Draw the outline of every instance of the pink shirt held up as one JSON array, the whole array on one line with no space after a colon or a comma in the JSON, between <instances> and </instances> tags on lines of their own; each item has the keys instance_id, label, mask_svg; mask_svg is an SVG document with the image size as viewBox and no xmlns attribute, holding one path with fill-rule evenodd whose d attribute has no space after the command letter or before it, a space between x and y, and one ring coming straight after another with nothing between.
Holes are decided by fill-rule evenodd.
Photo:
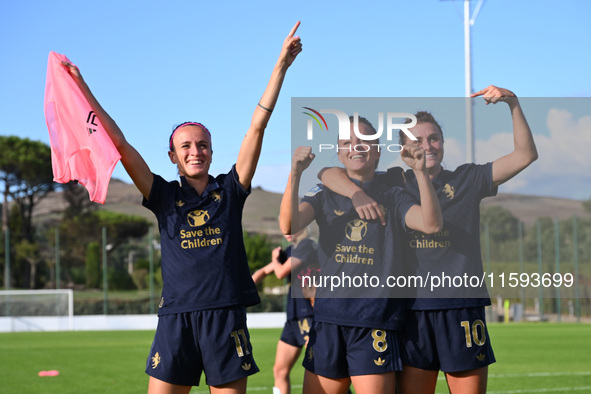
<instances>
[{"instance_id":1,"label":"pink shirt held up","mask_svg":"<svg viewBox=\"0 0 591 394\"><path fill-rule=\"evenodd\" d=\"M74 179L85 186L92 201L104 204L110 179L115 166L121 157L87 101L60 61L71 63L65 55L50 52L48 60L44 106L46 121L49 132L52 155L52 165L54 181L64 184Z\"/></svg>"}]
</instances>

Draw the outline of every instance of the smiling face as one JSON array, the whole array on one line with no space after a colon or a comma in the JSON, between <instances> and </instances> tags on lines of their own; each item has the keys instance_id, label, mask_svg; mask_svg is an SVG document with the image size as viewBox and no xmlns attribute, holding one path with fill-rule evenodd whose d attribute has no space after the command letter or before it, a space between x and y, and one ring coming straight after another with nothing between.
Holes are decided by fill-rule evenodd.
<instances>
[{"instance_id":1,"label":"smiling face","mask_svg":"<svg viewBox=\"0 0 591 394\"><path fill-rule=\"evenodd\" d=\"M353 130L353 123L351 123L350 132L350 139L338 141L338 155L339 159L346 169L349 177L360 180L365 181L372 179L375 174L375 170L380 157L380 153L377 148L378 140L364 140L356 136ZM368 135L376 134L365 123L359 122L359 130L361 134Z\"/></svg>"},{"instance_id":2,"label":"smiling face","mask_svg":"<svg viewBox=\"0 0 591 394\"><path fill-rule=\"evenodd\" d=\"M188 125L180 128L175 132L172 140L173 148L169 153L170 160L178 167L179 174L188 178L196 178L207 177L210 165L212 161L211 137L207 131L200 127L195 125Z\"/></svg>"},{"instance_id":3,"label":"smiling face","mask_svg":"<svg viewBox=\"0 0 591 394\"><path fill-rule=\"evenodd\" d=\"M438 126L428 122L422 122L424 123L419 123L414 127L408 130L417 138L418 145L423 148L426 154L426 166L431 175L437 175L442 169L441 164L443 160L444 153L443 138L441 131Z\"/></svg>"}]
</instances>

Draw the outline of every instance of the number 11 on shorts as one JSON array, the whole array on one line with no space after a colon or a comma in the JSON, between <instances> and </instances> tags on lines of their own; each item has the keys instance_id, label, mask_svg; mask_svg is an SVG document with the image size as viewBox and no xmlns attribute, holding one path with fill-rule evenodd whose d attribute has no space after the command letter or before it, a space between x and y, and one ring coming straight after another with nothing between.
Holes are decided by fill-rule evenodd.
<instances>
[{"instance_id":1,"label":"number 11 on shorts","mask_svg":"<svg viewBox=\"0 0 591 394\"><path fill-rule=\"evenodd\" d=\"M243 357L246 353L246 355L250 354L249 350L249 345L247 337L246 337L244 329L239 329L241 330L231 332L230 336L233 337L236 345L236 350L238 354L239 357ZM244 344L244 351L240 339L240 337L242 337Z\"/></svg>"}]
</instances>

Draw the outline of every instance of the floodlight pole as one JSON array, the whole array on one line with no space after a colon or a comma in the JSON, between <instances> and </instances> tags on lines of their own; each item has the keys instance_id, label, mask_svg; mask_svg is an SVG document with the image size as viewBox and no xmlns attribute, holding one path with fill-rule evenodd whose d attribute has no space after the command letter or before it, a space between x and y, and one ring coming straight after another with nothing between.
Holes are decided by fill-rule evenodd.
<instances>
[{"instance_id":1,"label":"floodlight pole","mask_svg":"<svg viewBox=\"0 0 591 394\"><path fill-rule=\"evenodd\" d=\"M154 237L154 228L152 225L149 229L149 289L149 308L150 314L155 314L154 301L154 247L153 243Z\"/></svg>"},{"instance_id":2,"label":"floodlight pole","mask_svg":"<svg viewBox=\"0 0 591 394\"><path fill-rule=\"evenodd\" d=\"M471 59L471 24L472 24L470 16L470 0L464 0L464 41L465 63L465 95L466 99L465 103L466 117L466 163L474 163L474 146L473 115L472 100L469 98L472 93L472 82Z\"/></svg>"},{"instance_id":3,"label":"floodlight pole","mask_svg":"<svg viewBox=\"0 0 591 394\"><path fill-rule=\"evenodd\" d=\"M475 150L473 124L473 103L470 97L472 93L471 49L471 26L474 25L476 19L482 7L484 0L478 0L473 16L470 16L470 0L461 0L464 4L464 15L463 19L464 27L465 77L465 93L466 131L466 162L470 163L474 163L474 152Z\"/></svg>"},{"instance_id":4,"label":"floodlight pole","mask_svg":"<svg viewBox=\"0 0 591 394\"><path fill-rule=\"evenodd\" d=\"M60 236L59 227L56 227L55 238L55 264L56 262L55 269L55 279L56 289L60 289L61 287L61 281L60 276L61 278L60 265Z\"/></svg>"},{"instance_id":5,"label":"floodlight pole","mask_svg":"<svg viewBox=\"0 0 591 394\"><path fill-rule=\"evenodd\" d=\"M104 225L102 228L102 254L103 276L103 314L106 315L108 314L108 281L107 258L107 253L108 249L107 240L107 229Z\"/></svg>"},{"instance_id":6,"label":"floodlight pole","mask_svg":"<svg viewBox=\"0 0 591 394\"><path fill-rule=\"evenodd\" d=\"M4 278L4 290L10 290L11 285L10 276L11 278L10 261L10 231L8 226L4 226L5 249L5 255Z\"/></svg>"},{"instance_id":7,"label":"floodlight pole","mask_svg":"<svg viewBox=\"0 0 591 394\"><path fill-rule=\"evenodd\" d=\"M466 162L471 163L475 162L475 151L473 123L473 103L469 96L473 93L472 84L471 55L471 29L481 9L484 0L479 0L472 16L470 16L470 0L464 0L464 40L465 62L465 86L466 108Z\"/></svg>"}]
</instances>

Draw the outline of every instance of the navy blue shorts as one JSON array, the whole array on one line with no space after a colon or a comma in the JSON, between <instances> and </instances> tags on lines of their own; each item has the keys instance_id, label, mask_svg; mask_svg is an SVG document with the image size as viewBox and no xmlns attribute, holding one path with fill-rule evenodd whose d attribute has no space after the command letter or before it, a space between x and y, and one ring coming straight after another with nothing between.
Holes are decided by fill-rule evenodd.
<instances>
[{"instance_id":1,"label":"navy blue shorts","mask_svg":"<svg viewBox=\"0 0 591 394\"><path fill-rule=\"evenodd\" d=\"M310 337L303 363L304 367L311 372L321 376L333 379L338 379L353 376L384 373L401 370L402 366L399 349L399 335L398 331L344 326L315 321L310 332Z\"/></svg>"},{"instance_id":2,"label":"navy blue shorts","mask_svg":"<svg viewBox=\"0 0 591 394\"><path fill-rule=\"evenodd\" d=\"M155 336L146 365L146 373L155 378L173 384L198 387L202 371L206 376L206 384L215 386L225 384L253 374L259 371L253 357L249 334L246 325L246 312L244 307L237 307L164 315L159 317Z\"/></svg>"},{"instance_id":3,"label":"navy blue shorts","mask_svg":"<svg viewBox=\"0 0 591 394\"><path fill-rule=\"evenodd\" d=\"M313 317L309 316L298 320L287 320L284 326L281 336L280 340L292 346L301 348L305 345L309 338L309 334L311 327L313 323Z\"/></svg>"},{"instance_id":4,"label":"navy blue shorts","mask_svg":"<svg viewBox=\"0 0 591 394\"><path fill-rule=\"evenodd\" d=\"M495 358L487 331L484 307L458 309L418 311L408 310L405 317L402 347L402 358L405 365L427 370L441 370L445 372L460 372L484 367L495 362Z\"/></svg>"}]
</instances>

